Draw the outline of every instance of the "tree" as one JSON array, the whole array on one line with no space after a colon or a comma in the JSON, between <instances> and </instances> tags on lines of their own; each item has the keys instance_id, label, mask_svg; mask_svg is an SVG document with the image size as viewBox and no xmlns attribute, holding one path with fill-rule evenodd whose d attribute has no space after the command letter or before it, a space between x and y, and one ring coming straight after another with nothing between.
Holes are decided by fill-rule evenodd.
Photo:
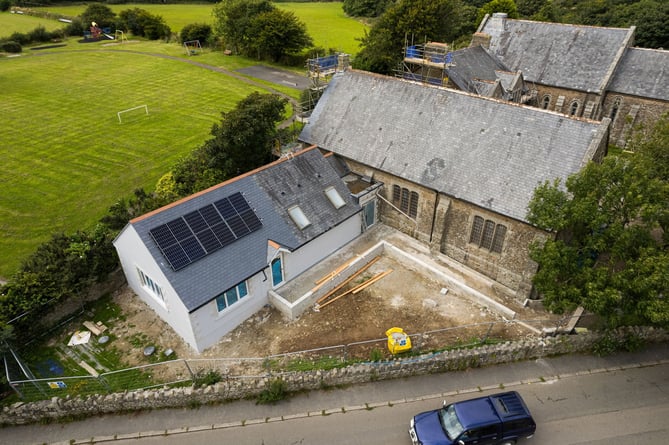
<instances>
[{"instance_id":1,"label":"tree","mask_svg":"<svg viewBox=\"0 0 669 445\"><path fill-rule=\"evenodd\" d=\"M637 153L633 157L608 155L601 164L590 163L580 172L568 178L564 189L559 181L547 182L537 188L529 207L528 220L536 226L556 232L556 238L531 247L531 256L540 266L534 278L536 289L543 295L546 308L560 313L580 306L601 316L612 326L627 324L648 324L669 326L669 302L667 295L669 288L669 236L669 183L665 175L669 168L669 118L665 116L650 136L637 142Z\"/></svg>"},{"instance_id":2,"label":"tree","mask_svg":"<svg viewBox=\"0 0 669 445\"><path fill-rule=\"evenodd\" d=\"M468 9L459 0L400 0L383 13L378 21L362 39L361 44L361 50L353 61L353 67L383 74L392 74L397 67L402 58L402 50L406 43L406 39L417 40L421 43L428 41L451 42L464 34L470 34L475 28L475 24L466 21L464 12Z\"/></svg>"},{"instance_id":3,"label":"tree","mask_svg":"<svg viewBox=\"0 0 669 445\"><path fill-rule=\"evenodd\" d=\"M99 3L91 3L80 16L84 29L88 29L94 21L100 28L110 27L114 25L116 18L116 14L106 5Z\"/></svg>"},{"instance_id":4,"label":"tree","mask_svg":"<svg viewBox=\"0 0 669 445\"><path fill-rule=\"evenodd\" d=\"M176 165L172 172L176 191L181 196L191 194L269 163L273 160L272 152L278 141L277 123L283 119L285 107L287 100L276 95L255 93L248 96L237 104L236 108L227 113L223 113L221 122L213 125L211 132L213 137Z\"/></svg>"},{"instance_id":5,"label":"tree","mask_svg":"<svg viewBox=\"0 0 669 445\"><path fill-rule=\"evenodd\" d=\"M478 12L477 18L477 22L479 22L483 19L486 14L492 15L494 13L506 13L508 17L514 19L519 17L518 11L514 0L492 0L481 7Z\"/></svg>"},{"instance_id":6,"label":"tree","mask_svg":"<svg viewBox=\"0 0 669 445\"><path fill-rule=\"evenodd\" d=\"M383 13L390 4L392 4L392 0L344 0L342 6L343 10L347 15L355 17L377 17Z\"/></svg>"},{"instance_id":7,"label":"tree","mask_svg":"<svg viewBox=\"0 0 669 445\"><path fill-rule=\"evenodd\" d=\"M249 49L249 43L252 36L250 29L252 20L257 16L263 13L272 11L274 7L269 0L222 0L214 6L212 13L214 17L214 32L223 39L225 45L230 49L236 53L246 54Z\"/></svg>"},{"instance_id":8,"label":"tree","mask_svg":"<svg viewBox=\"0 0 669 445\"><path fill-rule=\"evenodd\" d=\"M119 27L123 28L125 31L129 31L136 36L142 36L152 40L161 39L170 35L171 30L162 17L154 15L143 9L139 8L132 8L134 9L123 10L119 15L120 20Z\"/></svg>"},{"instance_id":9,"label":"tree","mask_svg":"<svg viewBox=\"0 0 669 445\"><path fill-rule=\"evenodd\" d=\"M257 15L250 23L249 30L252 37L249 42L249 49L252 53L256 53L259 59L268 58L275 62L279 61L287 54L297 53L313 44L311 37L307 34L306 25L302 22L291 12L278 9Z\"/></svg>"},{"instance_id":10,"label":"tree","mask_svg":"<svg viewBox=\"0 0 669 445\"><path fill-rule=\"evenodd\" d=\"M212 34L212 30L211 26L207 24L193 23L184 26L180 32L180 36L181 42L194 41L198 40L201 45L205 45L209 40Z\"/></svg>"}]
</instances>

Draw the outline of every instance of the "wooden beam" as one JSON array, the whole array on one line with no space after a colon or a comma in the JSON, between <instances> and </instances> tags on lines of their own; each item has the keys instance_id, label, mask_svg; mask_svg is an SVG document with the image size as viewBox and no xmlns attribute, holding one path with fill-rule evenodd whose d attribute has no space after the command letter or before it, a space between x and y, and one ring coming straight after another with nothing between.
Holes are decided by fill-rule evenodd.
<instances>
[{"instance_id":1,"label":"wooden beam","mask_svg":"<svg viewBox=\"0 0 669 445\"><path fill-rule=\"evenodd\" d=\"M352 262L359 258L359 254L357 256L348 260L348 261L341 265L333 271L329 273L315 282L315 284L320 284L326 281L327 280L332 278L348 267Z\"/></svg>"},{"instance_id":2,"label":"wooden beam","mask_svg":"<svg viewBox=\"0 0 669 445\"><path fill-rule=\"evenodd\" d=\"M378 256L362 267L355 273L350 277L337 286L329 292L317 300L317 305L324 301L337 291L347 284L377 261L381 258Z\"/></svg>"},{"instance_id":3,"label":"wooden beam","mask_svg":"<svg viewBox=\"0 0 669 445\"><path fill-rule=\"evenodd\" d=\"M370 279L347 291L327 301L318 307L320 309L350 293L356 294L358 292L377 281L386 275L392 272L392 268L391 270L380 272Z\"/></svg>"},{"instance_id":4,"label":"wooden beam","mask_svg":"<svg viewBox=\"0 0 669 445\"><path fill-rule=\"evenodd\" d=\"M353 294L356 294L361 291L365 288L379 280L389 274L394 270L390 269L388 270L383 272L379 274L378 274L371 279L362 284L352 291Z\"/></svg>"}]
</instances>

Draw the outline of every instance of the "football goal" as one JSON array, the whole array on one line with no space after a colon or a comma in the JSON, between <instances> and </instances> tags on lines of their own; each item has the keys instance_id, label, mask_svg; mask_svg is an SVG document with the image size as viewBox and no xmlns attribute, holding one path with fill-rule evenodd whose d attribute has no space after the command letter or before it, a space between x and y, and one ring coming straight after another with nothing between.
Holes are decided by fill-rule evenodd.
<instances>
[{"instance_id":1,"label":"football goal","mask_svg":"<svg viewBox=\"0 0 669 445\"><path fill-rule=\"evenodd\" d=\"M202 47L199 40L193 40L191 41L187 41L183 42L184 50L185 48L186 55L195 55L201 52L202 52Z\"/></svg>"},{"instance_id":2,"label":"football goal","mask_svg":"<svg viewBox=\"0 0 669 445\"><path fill-rule=\"evenodd\" d=\"M136 112L132 115L137 114L136 110L142 110L142 109L146 112L143 114L148 115L149 113L148 106L146 105L139 105L141 106L134 107L124 110L117 112L117 116L120 124L121 122L122 124L122 115L126 113L130 113L134 111Z\"/></svg>"}]
</instances>

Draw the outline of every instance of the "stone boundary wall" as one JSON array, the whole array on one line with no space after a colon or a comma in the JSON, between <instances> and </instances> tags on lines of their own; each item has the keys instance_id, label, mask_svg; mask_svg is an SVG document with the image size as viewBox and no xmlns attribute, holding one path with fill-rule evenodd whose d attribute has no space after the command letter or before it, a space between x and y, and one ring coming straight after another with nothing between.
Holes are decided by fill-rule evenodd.
<instances>
[{"instance_id":1,"label":"stone boundary wall","mask_svg":"<svg viewBox=\"0 0 669 445\"><path fill-rule=\"evenodd\" d=\"M227 379L213 385L200 388L186 387L181 388L145 390L81 397L54 397L49 400L28 403L20 402L3 408L0 418L1 425L15 425L54 421L121 412L195 406L258 396L272 380L280 378L285 382L287 391L314 390L343 385L349 385L381 380L462 370L565 354L588 352L604 334L589 332L583 334L536 338L460 350L454 350L380 362L368 362L337 369L285 373L251 377ZM640 338L649 343L669 341L669 332L660 328L620 328L613 333L614 338L621 342L630 337Z\"/></svg>"}]
</instances>

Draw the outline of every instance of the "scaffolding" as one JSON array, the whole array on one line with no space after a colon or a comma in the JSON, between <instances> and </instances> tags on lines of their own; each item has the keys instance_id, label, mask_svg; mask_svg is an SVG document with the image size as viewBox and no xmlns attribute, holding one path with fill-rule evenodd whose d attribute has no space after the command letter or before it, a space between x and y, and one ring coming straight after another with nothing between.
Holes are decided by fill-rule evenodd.
<instances>
[{"instance_id":1,"label":"scaffolding","mask_svg":"<svg viewBox=\"0 0 669 445\"><path fill-rule=\"evenodd\" d=\"M348 54L342 53L337 53L328 56L312 58L307 60L307 74L310 79L307 98L300 105L299 117L306 120L322 95L327 85L334 74L345 71L350 66L350 59Z\"/></svg>"},{"instance_id":2,"label":"scaffolding","mask_svg":"<svg viewBox=\"0 0 669 445\"><path fill-rule=\"evenodd\" d=\"M398 77L409 80L441 86L445 86L448 82L448 76L447 71L449 67L454 65L449 45L444 43L432 42L428 42L423 44L405 44L404 51L404 56L396 75Z\"/></svg>"}]
</instances>

